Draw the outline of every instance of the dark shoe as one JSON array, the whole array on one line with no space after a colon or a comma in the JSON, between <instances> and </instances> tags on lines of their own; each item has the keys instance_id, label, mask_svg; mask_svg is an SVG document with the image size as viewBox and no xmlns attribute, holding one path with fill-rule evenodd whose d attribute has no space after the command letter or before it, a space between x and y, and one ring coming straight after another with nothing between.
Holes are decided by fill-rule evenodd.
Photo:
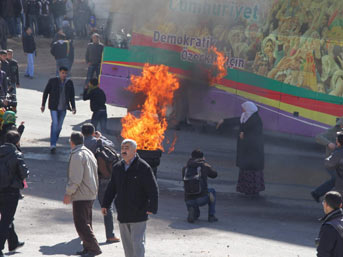
<instances>
[{"instance_id":1,"label":"dark shoe","mask_svg":"<svg viewBox=\"0 0 343 257\"><path fill-rule=\"evenodd\" d=\"M117 243L120 242L120 239L116 237L111 237L113 238L108 238L106 241L107 244Z\"/></svg>"},{"instance_id":2,"label":"dark shoe","mask_svg":"<svg viewBox=\"0 0 343 257\"><path fill-rule=\"evenodd\" d=\"M23 76L28 78L31 77L27 74L26 74Z\"/></svg>"},{"instance_id":3,"label":"dark shoe","mask_svg":"<svg viewBox=\"0 0 343 257\"><path fill-rule=\"evenodd\" d=\"M86 253L81 255L81 257L93 257L101 254L103 252L96 253L88 252Z\"/></svg>"},{"instance_id":4,"label":"dark shoe","mask_svg":"<svg viewBox=\"0 0 343 257\"><path fill-rule=\"evenodd\" d=\"M57 153L56 152L56 147L54 146L53 145L50 149L50 153L53 154Z\"/></svg>"},{"instance_id":5,"label":"dark shoe","mask_svg":"<svg viewBox=\"0 0 343 257\"><path fill-rule=\"evenodd\" d=\"M84 249L81 251L76 252L76 255L82 255L87 253L88 252Z\"/></svg>"},{"instance_id":6,"label":"dark shoe","mask_svg":"<svg viewBox=\"0 0 343 257\"><path fill-rule=\"evenodd\" d=\"M189 207L188 214L187 222L188 221L190 223L194 223L195 219L195 211L194 207Z\"/></svg>"},{"instance_id":7,"label":"dark shoe","mask_svg":"<svg viewBox=\"0 0 343 257\"><path fill-rule=\"evenodd\" d=\"M14 252L18 249L24 246L25 242L18 242L17 246L14 248L9 249L9 252Z\"/></svg>"},{"instance_id":8,"label":"dark shoe","mask_svg":"<svg viewBox=\"0 0 343 257\"><path fill-rule=\"evenodd\" d=\"M311 192L311 195L316 202L319 203L320 201L320 197L319 196L314 193L316 192Z\"/></svg>"},{"instance_id":9,"label":"dark shoe","mask_svg":"<svg viewBox=\"0 0 343 257\"><path fill-rule=\"evenodd\" d=\"M218 221L218 217L217 219L213 214L213 216L209 216L208 218L208 222L217 222Z\"/></svg>"}]
</instances>

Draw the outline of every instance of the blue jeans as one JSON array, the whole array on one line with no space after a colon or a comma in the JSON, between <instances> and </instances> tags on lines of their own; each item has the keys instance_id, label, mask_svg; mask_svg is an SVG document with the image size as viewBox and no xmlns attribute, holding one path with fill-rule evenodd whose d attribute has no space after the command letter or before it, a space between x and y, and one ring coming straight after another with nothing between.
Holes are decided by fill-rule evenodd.
<instances>
[{"instance_id":1,"label":"blue jeans","mask_svg":"<svg viewBox=\"0 0 343 257\"><path fill-rule=\"evenodd\" d=\"M215 189L211 188L209 188L207 193L211 193L214 197L214 201L210 201L210 199L209 195L203 196L205 197L200 197L196 199L192 200L188 200L187 199L186 204L188 211L190 207L193 207L195 210L195 215L197 219L200 215L200 211L199 207L208 204L208 208L209 206L208 212L209 216L215 215L216 194L216 193Z\"/></svg>"},{"instance_id":2,"label":"blue jeans","mask_svg":"<svg viewBox=\"0 0 343 257\"><path fill-rule=\"evenodd\" d=\"M56 147L57 142L61 131L62 129L63 122L66 115L66 110L50 110L51 116L52 121L51 126L50 145Z\"/></svg>"},{"instance_id":3,"label":"blue jeans","mask_svg":"<svg viewBox=\"0 0 343 257\"><path fill-rule=\"evenodd\" d=\"M314 194L319 197L324 196L325 194L333 189L335 185L336 175L336 171L334 169L332 170L327 169L327 171L331 177L331 178L322 184L313 191Z\"/></svg>"},{"instance_id":4,"label":"blue jeans","mask_svg":"<svg viewBox=\"0 0 343 257\"><path fill-rule=\"evenodd\" d=\"M96 131L99 123L101 128L99 131L102 133L106 133L107 131L107 114L106 110L101 110L94 112L91 119L91 123L94 125L95 129Z\"/></svg>"},{"instance_id":5,"label":"blue jeans","mask_svg":"<svg viewBox=\"0 0 343 257\"><path fill-rule=\"evenodd\" d=\"M107 209L107 214L108 215L104 216L104 221L106 236L107 239L115 237L114 229L113 214L113 208L111 204L111 207ZM101 206L104 198L107 186L109 184L110 180L111 179L104 179L100 178L99 180L98 199Z\"/></svg>"},{"instance_id":6,"label":"blue jeans","mask_svg":"<svg viewBox=\"0 0 343 257\"><path fill-rule=\"evenodd\" d=\"M34 35L38 35L39 34L38 23L38 16L36 15L28 15L27 18L27 24L25 25L29 25L29 26L32 30Z\"/></svg>"},{"instance_id":7,"label":"blue jeans","mask_svg":"<svg viewBox=\"0 0 343 257\"><path fill-rule=\"evenodd\" d=\"M16 18L14 17L7 17L6 19L9 31L9 33L11 36L15 36L17 35L16 32Z\"/></svg>"},{"instance_id":8,"label":"blue jeans","mask_svg":"<svg viewBox=\"0 0 343 257\"><path fill-rule=\"evenodd\" d=\"M100 74L100 64L91 64L91 66L90 64L88 68L87 75L86 83L87 85L89 81L93 78L95 72L96 74L96 78L98 78Z\"/></svg>"},{"instance_id":9,"label":"blue jeans","mask_svg":"<svg viewBox=\"0 0 343 257\"><path fill-rule=\"evenodd\" d=\"M35 53L27 53L27 68L25 74L31 77L35 76L34 75L34 57Z\"/></svg>"},{"instance_id":10,"label":"blue jeans","mask_svg":"<svg viewBox=\"0 0 343 257\"><path fill-rule=\"evenodd\" d=\"M64 67L68 68L68 72L70 69L70 62L68 58L63 58L61 59L57 59L56 62L56 76L59 76L59 71L60 67Z\"/></svg>"}]
</instances>

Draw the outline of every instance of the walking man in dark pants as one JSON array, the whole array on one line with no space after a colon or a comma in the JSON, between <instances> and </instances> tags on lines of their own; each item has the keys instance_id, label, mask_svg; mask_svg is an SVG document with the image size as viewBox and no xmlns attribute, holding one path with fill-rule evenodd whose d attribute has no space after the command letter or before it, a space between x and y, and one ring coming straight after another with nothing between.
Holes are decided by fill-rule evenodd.
<instances>
[{"instance_id":1,"label":"walking man in dark pants","mask_svg":"<svg viewBox=\"0 0 343 257\"><path fill-rule=\"evenodd\" d=\"M107 215L107 210L111 205L114 198L117 211L121 238L126 257L145 257L145 237L146 223L149 215L157 213L158 205L158 188L156 180L151 167L142 159L138 155L136 150L137 146L136 141L129 139L125 139L121 145L121 153L123 160L115 164L113 168L111 180L107 188L102 206L102 214Z\"/></svg>"},{"instance_id":2,"label":"walking man in dark pants","mask_svg":"<svg viewBox=\"0 0 343 257\"><path fill-rule=\"evenodd\" d=\"M101 135L101 133L95 130L93 124L88 123L81 126L81 130L84 137L84 144L95 156L96 152L100 145L108 147L114 150L114 145L112 141ZM115 236L114 229L113 214L113 210L112 205L107 209L107 213L104 217L104 221L106 236L106 243L115 243L120 242L120 239ZM99 188L98 193L98 198L100 205L103 203L105 192L110 180L110 173L105 177L101 172L101 170L98 163Z\"/></svg>"},{"instance_id":3,"label":"walking man in dark pants","mask_svg":"<svg viewBox=\"0 0 343 257\"><path fill-rule=\"evenodd\" d=\"M19 242L15 231L13 222L17 207L20 195L20 189L24 188L23 180L27 178L29 171L24 161L23 156L18 149L20 142L20 136L18 132L14 131L9 131L6 135L5 144L0 147L0 215L1 213L0 222L0 257L4 257L3 251L6 239L8 242L9 251L14 251L18 248L23 246L24 242Z\"/></svg>"},{"instance_id":4,"label":"walking man in dark pants","mask_svg":"<svg viewBox=\"0 0 343 257\"><path fill-rule=\"evenodd\" d=\"M76 114L74 86L72 80L68 79L67 80L68 70L66 67L61 67L59 70L59 77L51 78L48 82L43 94L41 110L43 113L45 110L45 104L49 95L49 102L48 106L50 110L52 122L51 126L50 143L50 150L53 155L56 151L56 145L59 138L60 133L62 129L63 122L66 115L66 110L72 111L73 114Z\"/></svg>"},{"instance_id":5,"label":"walking man in dark pants","mask_svg":"<svg viewBox=\"0 0 343 257\"><path fill-rule=\"evenodd\" d=\"M70 146L72 150L71 152L68 171L68 179L65 196L63 200L64 204L70 204L72 201L73 211L73 216L75 227L79 236L83 243L83 251L76 253L79 255L86 257L93 257L102 253L98 243L93 232L92 223L92 207L98 191L98 184L97 163L95 158L91 151L84 146L84 136L79 132L72 132L70 139Z\"/></svg>"},{"instance_id":6,"label":"walking man in dark pants","mask_svg":"<svg viewBox=\"0 0 343 257\"><path fill-rule=\"evenodd\" d=\"M89 84L85 87L83 95L83 100L90 100L90 106L91 110L93 113L91 120L91 122L94 126L96 131L99 123L100 123L100 130L102 133L106 133L107 125L107 119L106 100L106 96L103 90L99 88L98 81L98 79L94 78L90 80Z\"/></svg>"},{"instance_id":7,"label":"walking man in dark pants","mask_svg":"<svg viewBox=\"0 0 343 257\"><path fill-rule=\"evenodd\" d=\"M329 157L332 152L336 149L336 141L337 133L343 131L343 118L339 118L336 124L336 125L329 129L323 133L317 135L316 138L316 142L324 146L326 146L326 157ZM336 173L335 169L329 169L327 168L326 170L330 176L330 179L326 181L311 192L311 194L315 201L319 202L320 198L321 197L334 188L335 184L335 179Z\"/></svg>"},{"instance_id":8,"label":"walking man in dark pants","mask_svg":"<svg viewBox=\"0 0 343 257\"><path fill-rule=\"evenodd\" d=\"M95 72L97 78L99 78L100 72L100 68L104 46L100 41L100 35L96 33L95 32L92 36L92 42L88 44L86 52L85 60L88 65L86 84L87 85L89 81L93 78Z\"/></svg>"}]
</instances>

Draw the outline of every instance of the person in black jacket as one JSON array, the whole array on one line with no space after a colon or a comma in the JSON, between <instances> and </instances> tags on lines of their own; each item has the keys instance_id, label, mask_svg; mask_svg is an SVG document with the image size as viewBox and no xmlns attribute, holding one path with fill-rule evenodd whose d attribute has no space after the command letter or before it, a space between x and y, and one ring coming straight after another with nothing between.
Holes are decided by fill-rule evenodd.
<instances>
[{"instance_id":1,"label":"person in black jacket","mask_svg":"<svg viewBox=\"0 0 343 257\"><path fill-rule=\"evenodd\" d=\"M200 217L200 211L199 207L208 204L209 209L208 212L208 222L214 222L218 221L215 215L216 191L212 188L208 188L207 177L216 178L218 174L212 168L205 160L203 152L197 149L192 151L191 157L188 161L186 166L182 170L182 177L185 183L184 189L185 197L185 202L187 207L188 213L188 217L187 219L189 223L193 223L197 219ZM186 184L186 180L190 181L187 183L193 183L189 180L190 175L194 175L195 179L197 174L190 174L192 169L196 170L200 172L200 176L199 183L200 189L200 193L188 192Z\"/></svg>"},{"instance_id":2,"label":"person in black jacket","mask_svg":"<svg viewBox=\"0 0 343 257\"><path fill-rule=\"evenodd\" d=\"M29 27L28 26L25 30L25 34L24 32L22 39L23 43L23 48L24 52L27 56L27 62L28 62L26 71L24 76L29 78L32 79L33 79L34 73L34 59L36 48L36 46L34 38L32 33L32 29Z\"/></svg>"},{"instance_id":3,"label":"person in black jacket","mask_svg":"<svg viewBox=\"0 0 343 257\"><path fill-rule=\"evenodd\" d=\"M251 196L258 196L259 192L265 190L263 168L264 170L264 153L263 130L263 126L262 121L259 115L257 106L253 103L248 101L242 104L243 112L240 119L240 132L237 141L237 153L236 166L239 167L239 177L237 185L237 191Z\"/></svg>"},{"instance_id":4,"label":"person in black jacket","mask_svg":"<svg viewBox=\"0 0 343 257\"><path fill-rule=\"evenodd\" d=\"M151 167L142 159L137 155L137 145L135 141L130 139L125 139L121 145L121 153L123 160L114 164L111 180L108 185L102 205L102 214L107 215L107 210L111 205L112 201L115 199L115 204L118 215L119 226L123 245L126 257L143 257L145 250L145 238L146 222L149 215L157 213L158 205L158 188L156 180Z\"/></svg>"},{"instance_id":5,"label":"person in black jacket","mask_svg":"<svg viewBox=\"0 0 343 257\"><path fill-rule=\"evenodd\" d=\"M5 72L1 70L1 61L0 64L0 100L1 102L0 107L7 106L7 102L6 97L8 86L8 81L7 76Z\"/></svg>"},{"instance_id":6,"label":"person in black jacket","mask_svg":"<svg viewBox=\"0 0 343 257\"><path fill-rule=\"evenodd\" d=\"M343 219L342 202L342 198L341 194L335 191L329 191L324 197L323 203L323 207L325 215L321 220L322 224L319 235L319 238L316 239L317 247L317 257L339 257L343 256Z\"/></svg>"},{"instance_id":7,"label":"person in black jacket","mask_svg":"<svg viewBox=\"0 0 343 257\"><path fill-rule=\"evenodd\" d=\"M70 40L66 40L66 38L64 34L59 34L58 32L57 37L57 41L56 41L52 43L50 52L54 57L56 61L56 75L57 77L59 73L59 69L62 67L67 67L69 72L70 72L71 60L70 56L73 55L74 50L72 42Z\"/></svg>"},{"instance_id":8,"label":"person in black jacket","mask_svg":"<svg viewBox=\"0 0 343 257\"><path fill-rule=\"evenodd\" d=\"M39 0L27 0L25 3L25 7L24 9L26 10L27 24L29 26L33 29L33 34L37 36L39 34L39 30L38 21L40 7L38 1Z\"/></svg>"},{"instance_id":9,"label":"person in black jacket","mask_svg":"<svg viewBox=\"0 0 343 257\"><path fill-rule=\"evenodd\" d=\"M9 64L9 71L10 71L9 75L10 89L9 87L8 91L14 94L16 94L16 88L19 87L20 87L19 76L19 71L18 62L14 59L13 58L13 51L12 49L8 49L7 52L7 60Z\"/></svg>"},{"instance_id":10,"label":"person in black jacket","mask_svg":"<svg viewBox=\"0 0 343 257\"><path fill-rule=\"evenodd\" d=\"M76 114L75 99L75 95L74 86L72 80L68 79L67 80L68 68L62 66L59 71L59 77L51 78L46 86L43 94L41 110L43 114L45 110L45 104L49 95L49 101L48 106L50 110L52 120L50 137L51 153L56 153L56 146L60 133L62 129L63 122L66 115L66 110L72 111L73 114Z\"/></svg>"},{"instance_id":11,"label":"person in black jacket","mask_svg":"<svg viewBox=\"0 0 343 257\"><path fill-rule=\"evenodd\" d=\"M6 239L8 242L9 251L13 251L25 244L23 242L19 242L14 227L13 222L20 195L20 189L24 189L24 185L23 181L28 177L29 171L24 161L22 153L18 150L19 148L20 136L18 132L14 131L9 131L6 136L6 143L0 147L0 211L1 215L0 224L0 257L3 257L3 251Z\"/></svg>"},{"instance_id":12,"label":"person in black jacket","mask_svg":"<svg viewBox=\"0 0 343 257\"><path fill-rule=\"evenodd\" d=\"M0 48L5 49L7 49L7 45L8 31L8 27L6 22L0 14Z\"/></svg>"},{"instance_id":13,"label":"person in black jacket","mask_svg":"<svg viewBox=\"0 0 343 257\"><path fill-rule=\"evenodd\" d=\"M85 88L84 91L83 96L83 100L90 100L90 106L91 110L93 113L91 120L91 122L94 126L96 131L99 123L101 128L100 130L102 133L106 133L107 123L106 97L106 96L104 92L100 87L99 89L98 80L94 78L89 83Z\"/></svg>"},{"instance_id":14,"label":"person in black jacket","mask_svg":"<svg viewBox=\"0 0 343 257\"><path fill-rule=\"evenodd\" d=\"M10 71L9 62L7 60L7 50L0 50L0 58L1 66L1 70L5 72L7 77L11 76L10 75Z\"/></svg>"}]
</instances>

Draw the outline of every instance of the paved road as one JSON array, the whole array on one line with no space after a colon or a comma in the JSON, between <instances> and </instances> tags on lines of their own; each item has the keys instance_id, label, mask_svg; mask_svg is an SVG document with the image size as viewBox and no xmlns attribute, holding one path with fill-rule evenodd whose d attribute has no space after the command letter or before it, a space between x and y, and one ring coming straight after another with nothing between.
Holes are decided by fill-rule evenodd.
<instances>
[{"instance_id":1,"label":"paved road","mask_svg":"<svg viewBox=\"0 0 343 257\"><path fill-rule=\"evenodd\" d=\"M161 191L159 213L149 221L147 237L147 256L152 257L168 256L211 257L306 257L315 256L314 240L319 228L318 218L322 215L321 206L310 199L309 192L313 186L326 178L322 168L321 152L311 144L310 140L276 140L268 138L266 146L266 167L265 172L267 189L260 199L248 199L235 193L235 182L237 178L237 170L234 166L235 144L234 137L188 130L182 131L172 131L167 132L167 137L172 138L176 132L178 138L175 151L170 154L163 154L158 173L158 180ZM77 98L77 115L67 114L56 156L49 154L49 141L50 119L48 112L41 114L39 109L41 100L42 91L49 76L54 73L54 63L48 52L48 42L40 40L41 47L37 60L37 71L35 80L22 79L22 88L18 89L19 108L18 121L25 120L26 124L22 145L31 172L28 189L24 191L25 197L19 205L15 223L19 236L26 244L15 256L70 256L81 248L72 220L71 207L63 205L62 201L66 180L66 171L69 151L67 139L73 129L79 129L82 123L90 118L89 104ZM201 220L195 224L187 224L180 179L180 169L186 161L191 150L196 147L200 147L205 150L207 158L219 172L219 179L211 182L218 192L217 209L218 223L210 224L206 221L206 207L202 208ZM103 256L124 256L121 244L104 245L105 238L102 220L98 203L96 203L94 211L94 230L104 252ZM73 74L77 94L81 94L85 70L83 59L85 42L77 42L75 67ZM109 128L114 132L110 136L117 144L114 133L119 129L118 118L126 114L124 109L109 106L110 123ZM10 40L10 46L17 50L17 57L22 63L24 59L19 49L20 44ZM25 69L25 65L20 65L21 72Z\"/></svg>"}]
</instances>

